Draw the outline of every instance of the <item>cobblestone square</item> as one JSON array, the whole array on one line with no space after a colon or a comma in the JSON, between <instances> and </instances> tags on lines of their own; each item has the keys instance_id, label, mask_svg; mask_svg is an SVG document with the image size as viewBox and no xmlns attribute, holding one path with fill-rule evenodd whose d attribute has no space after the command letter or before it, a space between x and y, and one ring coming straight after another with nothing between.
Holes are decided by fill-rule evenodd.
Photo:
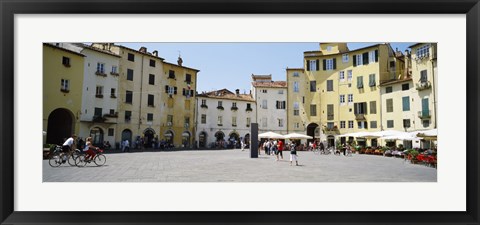
<instances>
[{"instance_id":1,"label":"cobblestone square","mask_svg":"<svg viewBox=\"0 0 480 225\"><path fill-rule=\"evenodd\" d=\"M70 166L66 164L56 168L50 167L47 160L43 160L43 182L50 182L437 182L437 169L422 165L409 163L399 158L355 154L351 157L328 155L318 155L311 152L298 151L299 159L299 166L291 166L289 161L290 155L289 151L285 151L283 160L276 161L274 156L269 156L262 153L258 158L250 158L250 150L196 150L118 153L106 154L108 160L104 166L98 168L93 162L82 168Z\"/></svg>"}]
</instances>

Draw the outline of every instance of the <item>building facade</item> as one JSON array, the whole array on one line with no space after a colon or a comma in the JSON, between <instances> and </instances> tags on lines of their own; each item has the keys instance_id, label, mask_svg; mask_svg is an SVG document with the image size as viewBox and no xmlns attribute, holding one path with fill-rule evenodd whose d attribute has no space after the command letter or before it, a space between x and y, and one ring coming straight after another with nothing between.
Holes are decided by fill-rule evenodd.
<instances>
[{"instance_id":1,"label":"building facade","mask_svg":"<svg viewBox=\"0 0 480 225\"><path fill-rule=\"evenodd\" d=\"M45 142L51 144L63 144L64 140L74 134L78 134L80 127L80 120L82 104L82 91L84 76L84 65L85 55L79 53L62 47L60 43L52 43L54 44L43 43L43 74L44 78L43 87L43 131L46 131L46 138Z\"/></svg>"},{"instance_id":2,"label":"building facade","mask_svg":"<svg viewBox=\"0 0 480 225\"><path fill-rule=\"evenodd\" d=\"M287 94L287 133L305 133L306 124L310 124L309 118L306 113L305 104L304 104L307 88L305 80L305 74L303 68L286 68L286 77L288 89Z\"/></svg>"},{"instance_id":3,"label":"building facade","mask_svg":"<svg viewBox=\"0 0 480 225\"><path fill-rule=\"evenodd\" d=\"M256 117L259 129L259 133L261 133L270 131L281 134L287 134L287 94L287 81L274 81L271 79L271 75L252 75L252 96L257 103Z\"/></svg>"},{"instance_id":4,"label":"building facade","mask_svg":"<svg viewBox=\"0 0 480 225\"><path fill-rule=\"evenodd\" d=\"M248 145L250 141L250 125L256 121L256 111L255 102L251 94L240 94L239 89L234 93L226 89L216 90L217 91L205 92L197 95L196 99L197 103L196 134L199 148L218 148L239 147L242 139Z\"/></svg>"}]
</instances>

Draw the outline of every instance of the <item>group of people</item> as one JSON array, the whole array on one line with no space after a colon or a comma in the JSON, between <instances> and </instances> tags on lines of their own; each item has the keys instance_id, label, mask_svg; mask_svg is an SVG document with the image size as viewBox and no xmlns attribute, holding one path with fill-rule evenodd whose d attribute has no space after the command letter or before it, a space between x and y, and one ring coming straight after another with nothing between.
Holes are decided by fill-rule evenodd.
<instances>
[{"instance_id":1,"label":"group of people","mask_svg":"<svg viewBox=\"0 0 480 225\"><path fill-rule=\"evenodd\" d=\"M85 143L84 148L83 145L78 142L83 141L80 137L77 141L77 135L73 134L67 139L66 139L62 146L62 152L67 153L74 150L77 143L79 148L81 148L86 155L85 160L90 161L88 160L92 160L95 156L96 152L99 148L94 146L92 142L92 137L87 137Z\"/></svg>"},{"instance_id":2,"label":"group of people","mask_svg":"<svg viewBox=\"0 0 480 225\"><path fill-rule=\"evenodd\" d=\"M292 142L289 144L284 144L282 140L280 139L276 140L272 139L269 139L260 144L260 146L264 151L266 155L275 155L276 157L276 161L281 160L279 159L283 160L283 151L286 150L290 150L290 164L291 166L294 160L296 164L298 167L298 157L295 144Z\"/></svg>"}]
</instances>

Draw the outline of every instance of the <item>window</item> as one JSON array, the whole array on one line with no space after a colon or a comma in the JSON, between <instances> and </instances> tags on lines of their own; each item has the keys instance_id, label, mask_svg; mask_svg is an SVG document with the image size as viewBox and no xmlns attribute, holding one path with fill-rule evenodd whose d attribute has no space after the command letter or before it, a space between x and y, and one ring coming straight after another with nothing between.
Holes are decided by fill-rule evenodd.
<instances>
[{"instance_id":1,"label":"window","mask_svg":"<svg viewBox=\"0 0 480 225\"><path fill-rule=\"evenodd\" d=\"M411 127L410 123L410 119L403 119L403 127L406 128L410 128Z\"/></svg>"},{"instance_id":2,"label":"window","mask_svg":"<svg viewBox=\"0 0 480 225\"><path fill-rule=\"evenodd\" d=\"M217 106L218 107L223 107L223 102L222 101L218 101Z\"/></svg>"},{"instance_id":3,"label":"window","mask_svg":"<svg viewBox=\"0 0 480 225\"><path fill-rule=\"evenodd\" d=\"M387 128L393 128L394 126L394 120L387 120Z\"/></svg>"},{"instance_id":4,"label":"window","mask_svg":"<svg viewBox=\"0 0 480 225\"><path fill-rule=\"evenodd\" d=\"M370 128L373 128L371 129L376 128L377 128L377 121L370 121Z\"/></svg>"},{"instance_id":5,"label":"window","mask_svg":"<svg viewBox=\"0 0 480 225\"><path fill-rule=\"evenodd\" d=\"M284 90L278 90L278 94L284 94Z\"/></svg>"},{"instance_id":6,"label":"window","mask_svg":"<svg viewBox=\"0 0 480 225\"><path fill-rule=\"evenodd\" d=\"M340 95L340 103L341 105L345 105L345 95Z\"/></svg>"},{"instance_id":7,"label":"window","mask_svg":"<svg viewBox=\"0 0 480 225\"><path fill-rule=\"evenodd\" d=\"M99 108L95 107L94 110L94 116L97 117L101 117L102 115L102 110L103 112L102 108Z\"/></svg>"},{"instance_id":8,"label":"window","mask_svg":"<svg viewBox=\"0 0 480 225\"><path fill-rule=\"evenodd\" d=\"M310 81L310 90L311 92L315 92L316 90L316 81Z\"/></svg>"},{"instance_id":9,"label":"window","mask_svg":"<svg viewBox=\"0 0 480 225\"><path fill-rule=\"evenodd\" d=\"M237 117L232 117L232 126L235 127L237 126Z\"/></svg>"},{"instance_id":10,"label":"window","mask_svg":"<svg viewBox=\"0 0 480 225\"><path fill-rule=\"evenodd\" d=\"M130 61L134 62L135 60L135 58L134 54L130 53L129 52L127 57L129 62Z\"/></svg>"},{"instance_id":11,"label":"window","mask_svg":"<svg viewBox=\"0 0 480 225\"><path fill-rule=\"evenodd\" d=\"M346 121L340 121L340 127L341 129L346 128Z\"/></svg>"},{"instance_id":12,"label":"window","mask_svg":"<svg viewBox=\"0 0 480 225\"><path fill-rule=\"evenodd\" d=\"M298 122L294 124L294 128L298 128L297 129L300 127Z\"/></svg>"},{"instance_id":13,"label":"window","mask_svg":"<svg viewBox=\"0 0 480 225\"><path fill-rule=\"evenodd\" d=\"M339 79L340 81L344 81L345 77L345 75L344 71L339 71Z\"/></svg>"},{"instance_id":14,"label":"window","mask_svg":"<svg viewBox=\"0 0 480 225\"><path fill-rule=\"evenodd\" d=\"M348 94L348 101L349 105L353 104L353 94Z\"/></svg>"},{"instance_id":15,"label":"window","mask_svg":"<svg viewBox=\"0 0 480 225\"><path fill-rule=\"evenodd\" d=\"M327 50L328 52L332 51L332 46L327 46Z\"/></svg>"},{"instance_id":16,"label":"window","mask_svg":"<svg viewBox=\"0 0 480 225\"><path fill-rule=\"evenodd\" d=\"M299 114L299 103L298 102L294 102L293 107L294 111L293 109L293 114L294 116L298 116Z\"/></svg>"},{"instance_id":17,"label":"window","mask_svg":"<svg viewBox=\"0 0 480 225\"><path fill-rule=\"evenodd\" d=\"M251 122L251 118L249 117L247 117L246 120L246 127L250 127Z\"/></svg>"},{"instance_id":18,"label":"window","mask_svg":"<svg viewBox=\"0 0 480 225\"><path fill-rule=\"evenodd\" d=\"M347 54L343 54L342 57L342 62L344 63L348 63L349 59L349 55Z\"/></svg>"},{"instance_id":19,"label":"window","mask_svg":"<svg viewBox=\"0 0 480 225\"><path fill-rule=\"evenodd\" d=\"M318 66L317 64L318 60L307 60L307 71L318 71Z\"/></svg>"},{"instance_id":20,"label":"window","mask_svg":"<svg viewBox=\"0 0 480 225\"><path fill-rule=\"evenodd\" d=\"M153 113L147 113L147 121L149 122L153 121Z\"/></svg>"},{"instance_id":21,"label":"window","mask_svg":"<svg viewBox=\"0 0 480 225\"><path fill-rule=\"evenodd\" d=\"M369 77L369 85L370 87L374 87L376 85L375 74L370 74Z\"/></svg>"},{"instance_id":22,"label":"window","mask_svg":"<svg viewBox=\"0 0 480 225\"><path fill-rule=\"evenodd\" d=\"M313 104L311 105L310 106L310 116L316 116L317 114L316 106L317 105Z\"/></svg>"},{"instance_id":23,"label":"window","mask_svg":"<svg viewBox=\"0 0 480 225\"><path fill-rule=\"evenodd\" d=\"M359 89L363 88L363 76L358 76L357 79L357 88Z\"/></svg>"},{"instance_id":24,"label":"window","mask_svg":"<svg viewBox=\"0 0 480 225\"><path fill-rule=\"evenodd\" d=\"M431 46L427 45L424 45L420 47L416 50L416 57L419 58L428 57L429 55L429 47Z\"/></svg>"},{"instance_id":25,"label":"window","mask_svg":"<svg viewBox=\"0 0 480 225\"><path fill-rule=\"evenodd\" d=\"M375 51L370 51L369 54L369 63L373 63L377 60L375 60L376 58Z\"/></svg>"},{"instance_id":26,"label":"window","mask_svg":"<svg viewBox=\"0 0 480 225\"><path fill-rule=\"evenodd\" d=\"M293 72L293 77L299 77L299 73L297 72Z\"/></svg>"},{"instance_id":27,"label":"window","mask_svg":"<svg viewBox=\"0 0 480 225\"><path fill-rule=\"evenodd\" d=\"M279 127L283 127L284 125L284 120L282 119L278 119L278 125Z\"/></svg>"},{"instance_id":28,"label":"window","mask_svg":"<svg viewBox=\"0 0 480 225\"><path fill-rule=\"evenodd\" d=\"M421 74L420 81L420 82L424 83L428 81L427 74L427 70L422 70L420 76Z\"/></svg>"},{"instance_id":29,"label":"window","mask_svg":"<svg viewBox=\"0 0 480 225\"><path fill-rule=\"evenodd\" d=\"M261 93L267 93L267 90L265 89L261 91L263 92Z\"/></svg>"},{"instance_id":30,"label":"window","mask_svg":"<svg viewBox=\"0 0 480 225\"><path fill-rule=\"evenodd\" d=\"M265 117L263 118L262 119L262 125L263 127L267 127L268 124L267 123L268 121L266 117Z\"/></svg>"},{"instance_id":31,"label":"window","mask_svg":"<svg viewBox=\"0 0 480 225\"><path fill-rule=\"evenodd\" d=\"M206 105L206 99L202 99L201 101L201 105Z\"/></svg>"},{"instance_id":32,"label":"window","mask_svg":"<svg viewBox=\"0 0 480 225\"><path fill-rule=\"evenodd\" d=\"M114 136L114 129L113 128L109 128L108 131L108 136Z\"/></svg>"},{"instance_id":33,"label":"window","mask_svg":"<svg viewBox=\"0 0 480 225\"><path fill-rule=\"evenodd\" d=\"M370 114L376 114L377 110L375 109L377 108L376 105L376 101L370 101Z\"/></svg>"},{"instance_id":34,"label":"window","mask_svg":"<svg viewBox=\"0 0 480 225\"><path fill-rule=\"evenodd\" d=\"M327 104L327 120L334 120L334 105L332 104Z\"/></svg>"},{"instance_id":35,"label":"window","mask_svg":"<svg viewBox=\"0 0 480 225\"><path fill-rule=\"evenodd\" d=\"M96 72L99 73L103 74L105 73L104 66L105 68L105 64L103 63L98 62L97 64L97 68Z\"/></svg>"},{"instance_id":36,"label":"window","mask_svg":"<svg viewBox=\"0 0 480 225\"><path fill-rule=\"evenodd\" d=\"M131 91L126 91L125 103L129 103L132 104L133 94L133 92Z\"/></svg>"},{"instance_id":37,"label":"window","mask_svg":"<svg viewBox=\"0 0 480 225\"><path fill-rule=\"evenodd\" d=\"M267 100L262 100L262 103L261 108L266 109L267 109Z\"/></svg>"},{"instance_id":38,"label":"window","mask_svg":"<svg viewBox=\"0 0 480 225\"><path fill-rule=\"evenodd\" d=\"M173 123L173 115L167 115L167 126L169 122L170 123L170 127Z\"/></svg>"},{"instance_id":39,"label":"window","mask_svg":"<svg viewBox=\"0 0 480 225\"><path fill-rule=\"evenodd\" d=\"M354 55L353 61L353 65L354 67L356 66L363 65L363 58L362 54L358 54L360 55Z\"/></svg>"},{"instance_id":40,"label":"window","mask_svg":"<svg viewBox=\"0 0 480 225\"><path fill-rule=\"evenodd\" d=\"M393 91L393 87L391 86L387 87L386 88L386 93L392 93Z\"/></svg>"},{"instance_id":41,"label":"window","mask_svg":"<svg viewBox=\"0 0 480 225\"><path fill-rule=\"evenodd\" d=\"M393 112L393 99L386 99L386 106L387 112Z\"/></svg>"},{"instance_id":42,"label":"window","mask_svg":"<svg viewBox=\"0 0 480 225\"><path fill-rule=\"evenodd\" d=\"M126 122L130 121L131 120L131 116L132 112L130 111L125 111L125 118L124 118Z\"/></svg>"},{"instance_id":43,"label":"window","mask_svg":"<svg viewBox=\"0 0 480 225\"><path fill-rule=\"evenodd\" d=\"M69 80L67 79L61 79L61 91L66 92L70 91L69 90Z\"/></svg>"},{"instance_id":44,"label":"window","mask_svg":"<svg viewBox=\"0 0 480 225\"><path fill-rule=\"evenodd\" d=\"M111 74L112 73L113 74L117 74L118 73L118 69L117 66L112 66Z\"/></svg>"},{"instance_id":45,"label":"window","mask_svg":"<svg viewBox=\"0 0 480 225\"><path fill-rule=\"evenodd\" d=\"M155 67L156 62L155 61L155 60L150 59L150 64L149 62L150 67Z\"/></svg>"},{"instance_id":46,"label":"window","mask_svg":"<svg viewBox=\"0 0 480 225\"><path fill-rule=\"evenodd\" d=\"M154 104L154 95L148 94L148 106L152 106L153 108Z\"/></svg>"},{"instance_id":47,"label":"window","mask_svg":"<svg viewBox=\"0 0 480 225\"><path fill-rule=\"evenodd\" d=\"M236 102L232 102L232 108L235 107L236 108L237 107L237 103Z\"/></svg>"},{"instance_id":48,"label":"window","mask_svg":"<svg viewBox=\"0 0 480 225\"><path fill-rule=\"evenodd\" d=\"M110 115L115 115L115 110L114 109L110 109L109 114Z\"/></svg>"},{"instance_id":49,"label":"window","mask_svg":"<svg viewBox=\"0 0 480 225\"><path fill-rule=\"evenodd\" d=\"M404 96L406 97L402 97L402 107L403 111L410 111L410 103L409 99L410 100L409 96Z\"/></svg>"},{"instance_id":50,"label":"window","mask_svg":"<svg viewBox=\"0 0 480 225\"><path fill-rule=\"evenodd\" d=\"M355 115L360 114L367 114L367 104L366 102L363 102L359 103L354 103L354 113Z\"/></svg>"},{"instance_id":51,"label":"window","mask_svg":"<svg viewBox=\"0 0 480 225\"><path fill-rule=\"evenodd\" d=\"M202 114L201 117L201 124L206 124L206 120L207 116L206 114Z\"/></svg>"},{"instance_id":52,"label":"window","mask_svg":"<svg viewBox=\"0 0 480 225\"><path fill-rule=\"evenodd\" d=\"M63 56L62 59L62 64L67 67L70 67L70 58Z\"/></svg>"},{"instance_id":53,"label":"window","mask_svg":"<svg viewBox=\"0 0 480 225\"><path fill-rule=\"evenodd\" d=\"M190 118L189 117L185 117L184 120L184 127L187 128L190 126Z\"/></svg>"},{"instance_id":54,"label":"window","mask_svg":"<svg viewBox=\"0 0 480 225\"><path fill-rule=\"evenodd\" d=\"M127 80L133 81L133 77L134 73L132 69L127 69Z\"/></svg>"},{"instance_id":55,"label":"window","mask_svg":"<svg viewBox=\"0 0 480 225\"><path fill-rule=\"evenodd\" d=\"M285 109L286 108L285 104L286 106L286 101L276 101L276 108L279 109Z\"/></svg>"},{"instance_id":56,"label":"window","mask_svg":"<svg viewBox=\"0 0 480 225\"><path fill-rule=\"evenodd\" d=\"M327 80L327 91L329 92L333 91L333 80Z\"/></svg>"},{"instance_id":57,"label":"window","mask_svg":"<svg viewBox=\"0 0 480 225\"><path fill-rule=\"evenodd\" d=\"M334 59L326 59L325 61L324 59L325 65L325 69L328 70L334 70L335 68L334 63Z\"/></svg>"},{"instance_id":58,"label":"window","mask_svg":"<svg viewBox=\"0 0 480 225\"><path fill-rule=\"evenodd\" d=\"M150 85L154 85L155 83L155 75L153 74L149 74L149 83Z\"/></svg>"},{"instance_id":59,"label":"window","mask_svg":"<svg viewBox=\"0 0 480 225\"><path fill-rule=\"evenodd\" d=\"M409 90L409 88L410 88L408 83L404 84L402 84L402 91Z\"/></svg>"},{"instance_id":60,"label":"window","mask_svg":"<svg viewBox=\"0 0 480 225\"><path fill-rule=\"evenodd\" d=\"M304 105L305 101L305 96L302 96L302 102Z\"/></svg>"},{"instance_id":61,"label":"window","mask_svg":"<svg viewBox=\"0 0 480 225\"><path fill-rule=\"evenodd\" d=\"M368 128L367 125L368 124L367 121L358 121L357 124L358 128L361 129L367 129Z\"/></svg>"},{"instance_id":62,"label":"window","mask_svg":"<svg viewBox=\"0 0 480 225\"><path fill-rule=\"evenodd\" d=\"M103 96L103 86L96 86L96 97L98 98L102 98Z\"/></svg>"},{"instance_id":63,"label":"window","mask_svg":"<svg viewBox=\"0 0 480 225\"><path fill-rule=\"evenodd\" d=\"M423 120L422 123L423 127L425 128L429 126L430 124L430 120Z\"/></svg>"},{"instance_id":64,"label":"window","mask_svg":"<svg viewBox=\"0 0 480 225\"><path fill-rule=\"evenodd\" d=\"M251 107L251 103L247 103L246 106L247 104L246 108L247 110L251 110L252 108Z\"/></svg>"},{"instance_id":65,"label":"window","mask_svg":"<svg viewBox=\"0 0 480 225\"><path fill-rule=\"evenodd\" d=\"M175 79L175 71L171 70L169 70L169 74L168 78L173 79Z\"/></svg>"},{"instance_id":66,"label":"window","mask_svg":"<svg viewBox=\"0 0 480 225\"><path fill-rule=\"evenodd\" d=\"M295 92L299 92L299 82L295 81L294 83L293 90Z\"/></svg>"},{"instance_id":67,"label":"window","mask_svg":"<svg viewBox=\"0 0 480 225\"><path fill-rule=\"evenodd\" d=\"M348 128L353 128L354 124L354 121L350 120L352 121L348 121Z\"/></svg>"},{"instance_id":68,"label":"window","mask_svg":"<svg viewBox=\"0 0 480 225\"><path fill-rule=\"evenodd\" d=\"M186 74L185 82L189 84L189 82L190 84L192 80L191 77L192 77L191 74Z\"/></svg>"},{"instance_id":69,"label":"window","mask_svg":"<svg viewBox=\"0 0 480 225\"><path fill-rule=\"evenodd\" d=\"M347 70L347 81L351 81L352 79L353 73L352 75L352 70Z\"/></svg>"}]
</instances>

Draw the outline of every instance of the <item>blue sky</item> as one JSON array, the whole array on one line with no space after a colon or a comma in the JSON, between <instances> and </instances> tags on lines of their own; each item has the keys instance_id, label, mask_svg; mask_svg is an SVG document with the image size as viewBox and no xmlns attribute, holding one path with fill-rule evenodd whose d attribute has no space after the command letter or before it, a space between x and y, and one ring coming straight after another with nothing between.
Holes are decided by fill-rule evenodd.
<instances>
[{"instance_id":1,"label":"blue sky","mask_svg":"<svg viewBox=\"0 0 480 225\"><path fill-rule=\"evenodd\" d=\"M180 52L182 57L184 66L195 68L200 70L197 82L197 91L208 91L225 88L231 90L240 89L241 93L249 91L251 82L251 74L272 74L272 80L286 80L286 68L302 68L303 51L314 51L319 49L319 43L309 42L307 43L117 43L137 50L142 46L146 47L149 52L157 50L160 57L165 58L166 62L176 63ZM391 43L393 49L397 48L403 52L413 43ZM350 50L372 45L377 43L347 43Z\"/></svg>"}]
</instances>

